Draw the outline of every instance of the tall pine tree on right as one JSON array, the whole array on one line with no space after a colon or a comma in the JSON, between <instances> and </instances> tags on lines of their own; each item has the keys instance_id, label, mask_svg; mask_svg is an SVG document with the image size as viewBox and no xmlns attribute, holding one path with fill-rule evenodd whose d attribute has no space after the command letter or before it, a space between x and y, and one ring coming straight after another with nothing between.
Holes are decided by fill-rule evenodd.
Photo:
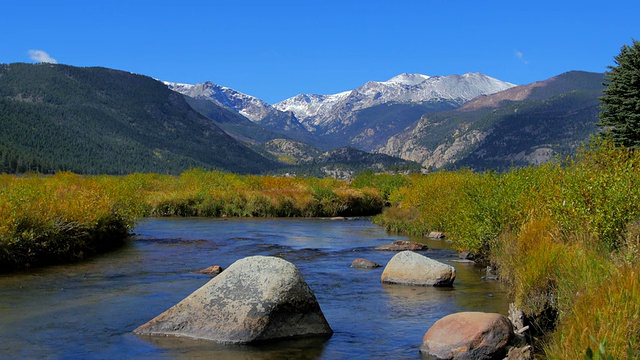
<instances>
[{"instance_id":1,"label":"tall pine tree on right","mask_svg":"<svg viewBox=\"0 0 640 360\"><path fill-rule=\"evenodd\" d=\"M604 135L616 144L627 148L640 149L640 42L633 38L631 46L624 44L619 54L614 58L616 66L608 66L609 71L606 72L604 93L601 99L601 110L598 125L605 128Z\"/></svg>"}]
</instances>

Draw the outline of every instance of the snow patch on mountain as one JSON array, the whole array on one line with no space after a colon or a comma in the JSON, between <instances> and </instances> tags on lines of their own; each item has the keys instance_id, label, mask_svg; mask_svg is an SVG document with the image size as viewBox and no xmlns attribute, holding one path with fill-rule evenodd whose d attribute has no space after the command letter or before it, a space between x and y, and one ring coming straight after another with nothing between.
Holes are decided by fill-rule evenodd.
<instances>
[{"instance_id":1,"label":"snow patch on mountain","mask_svg":"<svg viewBox=\"0 0 640 360\"><path fill-rule=\"evenodd\" d=\"M266 114L273 110L272 106L260 99L240 92L233 89L215 84L209 81L202 83L198 83L194 85L188 84L168 82L163 83L173 90L185 95L198 99L206 99L214 102L219 105L239 113L254 122L258 122L264 118Z\"/></svg>"},{"instance_id":2,"label":"snow patch on mountain","mask_svg":"<svg viewBox=\"0 0 640 360\"><path fill-rule=\"evenodd\" d=\"M321 127L325 128L332 127L335 123L340 122L356 111L382 104L398 104L425 103L431 101L450 101L461 105L477 96L491 94L516 86L479 73L468 73L463 75L433 76L404 73L382 82L371 81L356 89L332 95L311 95L301 94L278 103L273 106L280 111L292 111L299 120L311 131Z\"/></svg>"},{"instance_id":3,"label":"snow patch on mountain","mask_svg":"<svg viewBox=\"0 0 640 360\"><path fill-rule=\"evenodd\" d=\"M360 110L383 104L421 104L438 101L447 101L461 105L478 96L492 94L516 86L479 73L468 73L463 75L433 76L418 74L403 73L383 82L370 81L356 89L330 95L300 94L273 105L267 103L259 99L232 89L209 82L200 83L193 85L180 83L164 82L171 89L191 97L207 99L229 109L237 112L254 122L258 123L278 112L291 112L306 130L312 132L322 131L329 133L347 125L353 121L353 114Z\"/></svg>"},{"instance_id":4,"label":"snow patch on mountain","mask_svg":"<svg viewBox=\"0 0 640 360\"><path fill-rule=\"evenodd\" d=\"M417 85L421 83L430 78L430 76L419 74L404 73L394 77L385 82L390 84L394 83L406 85Z\"/></svg>"}]
</instances>

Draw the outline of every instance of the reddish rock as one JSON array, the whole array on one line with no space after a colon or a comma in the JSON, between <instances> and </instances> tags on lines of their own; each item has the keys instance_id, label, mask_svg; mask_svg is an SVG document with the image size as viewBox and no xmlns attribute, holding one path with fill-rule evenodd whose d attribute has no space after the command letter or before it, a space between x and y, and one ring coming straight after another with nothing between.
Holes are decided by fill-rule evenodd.
<instances>
[{"instance_id":1,"label":"reddish rock","mask_svg":"<svg viewBox=\"0 0 640 360\"><path fill-rule=\"evenodd\" d=\"M224 269L218 265L214 265L203 269L197 270L194 273L201 274L212 276L215 276L221 273Z\"/></svg>"},{"instance_id":2,"label":"reddish rock","mask_svg":"<svg viewBox=\"0 0 640 360\"><path fill-rule=\"evenodd\" d=\"M355 260L354 260L351 265L352 268L369 269L380 267L382 266L382 265L372 261L363 258L359 258Z\"/></svg>"},{"instance_id":3,"label":"reddish rock","mask_svg":"<svg viewBox=\"0 0 640 360\"><path fill-rule=\"evenodd\" d=\"M427 245L411 241L396 241L389 244L376 247L375 250L394 251L404 251L409 250L411 251L428 250L428 246Z\"/></svg>"},{"instance_id":4,"label":"reddish rock","mask_svg":"<svg viewBox=\"0 0 640 360\"><path fill-rule=\"evenodd\" d=\"M439 320L428 330L423 339L420 352L430 355L438 359L476 360L491 359L504 359L508 343L513 336L513 327L508 318L500 314L494 313L470 312L462 312L449 315Z\"/></svg>"}]
</instances>

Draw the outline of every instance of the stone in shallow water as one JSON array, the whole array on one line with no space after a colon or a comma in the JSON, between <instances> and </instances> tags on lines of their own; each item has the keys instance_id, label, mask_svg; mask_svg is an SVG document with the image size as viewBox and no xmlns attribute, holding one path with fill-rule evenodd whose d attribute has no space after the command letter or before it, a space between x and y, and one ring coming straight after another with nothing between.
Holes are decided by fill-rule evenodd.
<instances>
[{"instance_id":1,"label":"stone in shallow water","mask_svg":"<svg viewBox=\"0 0 640 360\"><path fill-rule=\"evenodd\" d=\"M134 331L138 335L169 335L214 341L222 343L247 343L275 339L306 336L331 335L332 331L323 314L314 294L295 265L277 257L251 256L237 261L216 277L174 306Z\"/></svg>"},{"instance_id":2,"label":"stone in shallow water","mask_svg":"<svg viewBox=\"0 0 640 360\"><path fill-rule=\"evenodd\" d=\"M362 258L358 258L353 261L351 265L352 268L367 269L371 269L379 267L383 266L382 265L378 263Z\"/></svg>"},{"instance_id":3,"label":"stone in shallow water","mask_svg":"<svg viewBox=\"0 0 640 360\"><path fill-rule=\"evenodd\" d=\"M500 314L494 313L472 312L462 312L449 315L439 320L428 330L423 339L420 351L437 359L481 360L486 359L503 359L506 353L507 346L513 336L513 328L509 319Z\"/></svg>"},{"instance_id":4,"label":"stone in shallow water","mask_svg":"<svg viewBox=\"0 0 640 360\"><path fill-rule=\"evenodd\" d=\"M215 276L221 273L224 269L218 265L213 265L215 266L210 266L206 268L194 271L194 273L212 276Z\"/></svg>"},{"instance_id":5,"label":"stone in shallow water","mask_svg":"<svg viewBox=\"0 0 640 360\"><path fill-rule=\"evenodd\" d=\"M393 256L386 266L381 276L381 282L386 283L407 285L430 286L452 286L456 276L455 268L424 256L410 251L404 251Z\"/></svg>"}]
</instances>

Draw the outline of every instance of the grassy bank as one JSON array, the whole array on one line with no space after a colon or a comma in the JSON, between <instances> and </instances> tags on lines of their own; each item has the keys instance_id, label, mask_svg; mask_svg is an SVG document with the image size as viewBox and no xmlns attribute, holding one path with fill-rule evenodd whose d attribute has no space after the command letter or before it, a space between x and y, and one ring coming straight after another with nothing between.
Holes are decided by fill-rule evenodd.
<instances>
[{"instance_id":1,"label":"grassy bank","mask_svg":"<svg viewBox=\"0 0 640 360\"><path fill-rule=\"evenodd\" d=\"M143 213L141 197L135 185L120 178L103 176L97 177L83 177L69 173L61 173L54 176L30 176L18 177L0 174L0 273L26 267L73 261L114 248L121 244L134 223Z\"/></svg>"},{"instance_id":2,"label":"grassy bank","mask_svg":"<svg viewBox=\"0 0 640 360\"><path fill-rule=\"evenodd\" d=\"M547 332L541 348L548 359L571 359L584 358L587 347L597 349L602 345L605 355L619 359L640 353L640 279L638 257L640 249L640 153L617 149L608 144L598 143L561 164L550 164L503 173L444 172L410 178L410 184L391 193L390 200L393 206L374 220L391 231L423 235L433 231L444 231L459 249L470 250L497 266L502 280L509 284L515 302L528 316L537 321L534 325ZM555 331L548 330L551 324Z\"/></svg>"},{"instance_id":3,"label":"grassy bank","mask_svg":"<svg viewBox=\"0 0 640 360\"><path fill-rule=\"evenodd\" d=\"M384 197L379 190L362 184L352 186L347 182L331 179L243 176L225 173L192 170L177 176L150 174L134 174L126 176L81 176L70 173L60 173L53 176L17 176L0 175L0 273L28 267L74 261L121 245L136 221L144 216L277 217L308 217L365 216L380 213L384 204Z\"/></svg>"},{"instance_id":4,"label":"grassy bank","mask_svg":"<svg viewBox=\"0 0 640 360\"><path fill-rule=\"evenodd\" d=\"M344 181L328 178L323 179L313 178L296 178L265 176L246 176L217 172L207 172L200 170L189 170L178 177L154 175L137 175L142 181L150 216L197 216L220 217L323 217L346 216L365 216L379 213L382 209L384 202L380 191L370 187L355 187Z\"/></svg>"}]
</instances>

